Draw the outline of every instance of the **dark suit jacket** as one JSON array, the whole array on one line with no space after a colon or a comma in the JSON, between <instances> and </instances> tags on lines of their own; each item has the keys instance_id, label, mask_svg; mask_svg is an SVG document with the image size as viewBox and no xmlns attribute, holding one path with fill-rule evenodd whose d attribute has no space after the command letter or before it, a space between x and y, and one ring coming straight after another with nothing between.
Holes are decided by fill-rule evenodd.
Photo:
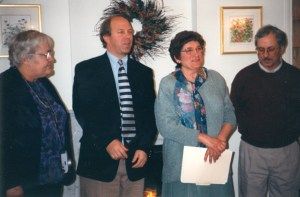
<instances>
[{"instance_id":1,"label":"dark suit jacket","mask_svg":"<svg viewBox=\"0 0 300 197\"><path fill-rule=\"evenodd\" d=\"M30 187L32 184L37 182L40 159L41 138L42 128L40 116L30 91L18 70L15 68L11 68L0 75L0 121L1 147L2 154L1 163L1 176L4 180L4 191L15 186L20 185L24 187ZM75 165L72 142L71 131L68 123L66 125L65 132L66 144L66 148L70 157ZM58 95L54 87L46 77L40 80L44 86L57 102L64 107L64 105ZM74 165L73 167L68 175L66 184L74 183L75 175Z\"/></svg>"},{"instance_id":2,"label":"dark suit jacket","mask_svg":"<svg viewBox=\"0 0 300 197\"><path fill-rule=\"evenodd\" d=\"M73 89L73 108L77 119L83 130L83 135L80 141L81 143L79 161L77 171L79 175L101 181L110 182L115 178L119 162L111 159L106 149L109 143L115 139L121 140L121 135L120 126L121 126L119 102L114 78L109 59L106 53L104 55L84 61L76 65ZM148 154L157 132L154 115L154 107L155 95L153 73L151 69L140 63L129 58L127 63L128 67L128 76L133 96L133 100L136 125L136 136L129 145L129 157L126 161L127 172L128 176L131 181L139 180L145 176L145 168L133 169L131 161L136 150L143 150Z\"/></svg>"}]
</instances>

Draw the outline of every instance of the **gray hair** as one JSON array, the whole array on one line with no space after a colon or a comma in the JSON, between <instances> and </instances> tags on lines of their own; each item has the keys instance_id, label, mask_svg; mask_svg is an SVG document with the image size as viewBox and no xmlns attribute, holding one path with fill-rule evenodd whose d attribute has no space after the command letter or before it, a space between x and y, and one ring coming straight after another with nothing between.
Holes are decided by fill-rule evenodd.
<instances>
[{"instance_id":1,"label":"gray hair","mask_svg":"<svg viewBox=\"0 0 300 197\"><path fill-rule=\"evenodd\" d=\"M288 43L288 41L286 33L278 28L274 26L270 25L266 25L262 27L261 27L257 32L255 36L255 45L257 48L257 44L258 40L270 34L274 34L276 38L277 42L280 47L285 49L287 47Z\"/></svg>"},{"instance_id":2,"label":"gray hair","mask_svg":"<svg viewBox=\"0 0 300 197\"><path fill-rule=\"evenodd\" d=\"M34 54L42 42L43 43L47 43L51 49L52 48L54 47L54 40L49 36L45 34L35 30L28 30L26 31L21 32L14 36L9 44L9 56L10 66L13 67L19 67L24 59L29 58L31 54Z\"/></svg>"}]
</instances>

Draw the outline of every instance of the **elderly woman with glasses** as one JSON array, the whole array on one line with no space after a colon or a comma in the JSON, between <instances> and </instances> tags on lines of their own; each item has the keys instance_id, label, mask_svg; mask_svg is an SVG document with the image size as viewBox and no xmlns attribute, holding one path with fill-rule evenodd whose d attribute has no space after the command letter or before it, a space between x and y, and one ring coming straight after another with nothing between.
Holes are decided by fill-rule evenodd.
<instances>
[{"instance_id":1,"label":"elderly woman with glasses","mask_svg":"<svg viewBox=\"0 0 300 197\"><path fill-rule=\"evenodd\" d=\"M9 48L9 59L11 67L0 75L0 108L1 160L1 175L3 183L4 192L1 196L13 197L18 196L32 197L41 196L58 197L62 196L63 184L70 184L75 180L74 159L71 134L69 124L69 116L67 110L51 82L47 78L54 74L54 42L52 38L45 34L34 30L30 30L19 33L15 36L10 43Z\"/></svg>"},{"instance_id":2,"label":"elderly woman with glasses","mask_svg":"<svg viewBox=\"0 0 300 197\"><path fill-rule=\"evenodd\" d=\"M155 112L158 130L164 138L163 147L163 177L162 196L182 197L211 196L234 196L233 184L231 174L226 184L220 185L214 184L206 186L186 183L181 183L181 168L184 146L206 147L206 153L203 159L209 162L215 162L228 146L228 141L235 128L236 120L233 107L229 97L227 86L223 77L217 72L204 67L205 43L204 39L199 33L191 31L182 31L175 36L171 41L169 49L170 55L172 59L176 64L176 70L162 79L160 83L159 91L155 106Z\"/></svg>"}]
</instances>

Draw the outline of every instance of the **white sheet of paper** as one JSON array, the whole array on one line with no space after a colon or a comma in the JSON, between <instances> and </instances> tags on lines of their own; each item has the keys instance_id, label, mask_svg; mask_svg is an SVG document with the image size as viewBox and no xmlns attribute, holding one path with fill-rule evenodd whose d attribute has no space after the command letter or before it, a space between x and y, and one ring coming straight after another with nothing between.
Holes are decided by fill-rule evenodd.
<instances>
[{"instance_id":1,"label":"white sheet of paper","mask_svg":"<svg viewBox=\"0 0 300 197\"><path fill-rule=\"evenodd\" d=\"M229 171L232 155L232 151L228 150L229 149L225 150L216 162L209 163L209 161L204 162L204 156L207 149L205 148L198 147L184 146L181 175L181 182L186 183L194 183L198 185L222 184L224 184L227 182Z\"/></svg>"}]
</instances>

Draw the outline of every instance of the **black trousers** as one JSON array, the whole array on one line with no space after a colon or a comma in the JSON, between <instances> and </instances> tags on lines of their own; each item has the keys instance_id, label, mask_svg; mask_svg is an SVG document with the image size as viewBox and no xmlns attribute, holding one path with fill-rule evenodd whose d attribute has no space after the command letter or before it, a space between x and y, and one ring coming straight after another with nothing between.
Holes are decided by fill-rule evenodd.
<instances>
[{"instance_id":1,"label":"black trousers","mask_svg":"<svg viewBox=\"0 0 300 197\"><path fill-rule=\"evenodd\" d=\"M63 195L63 185L59 184L45 184L47 185L37 186L29 189L25 189L24 192L24 197L62 197Z\"/></svg>"}]
</instances>

